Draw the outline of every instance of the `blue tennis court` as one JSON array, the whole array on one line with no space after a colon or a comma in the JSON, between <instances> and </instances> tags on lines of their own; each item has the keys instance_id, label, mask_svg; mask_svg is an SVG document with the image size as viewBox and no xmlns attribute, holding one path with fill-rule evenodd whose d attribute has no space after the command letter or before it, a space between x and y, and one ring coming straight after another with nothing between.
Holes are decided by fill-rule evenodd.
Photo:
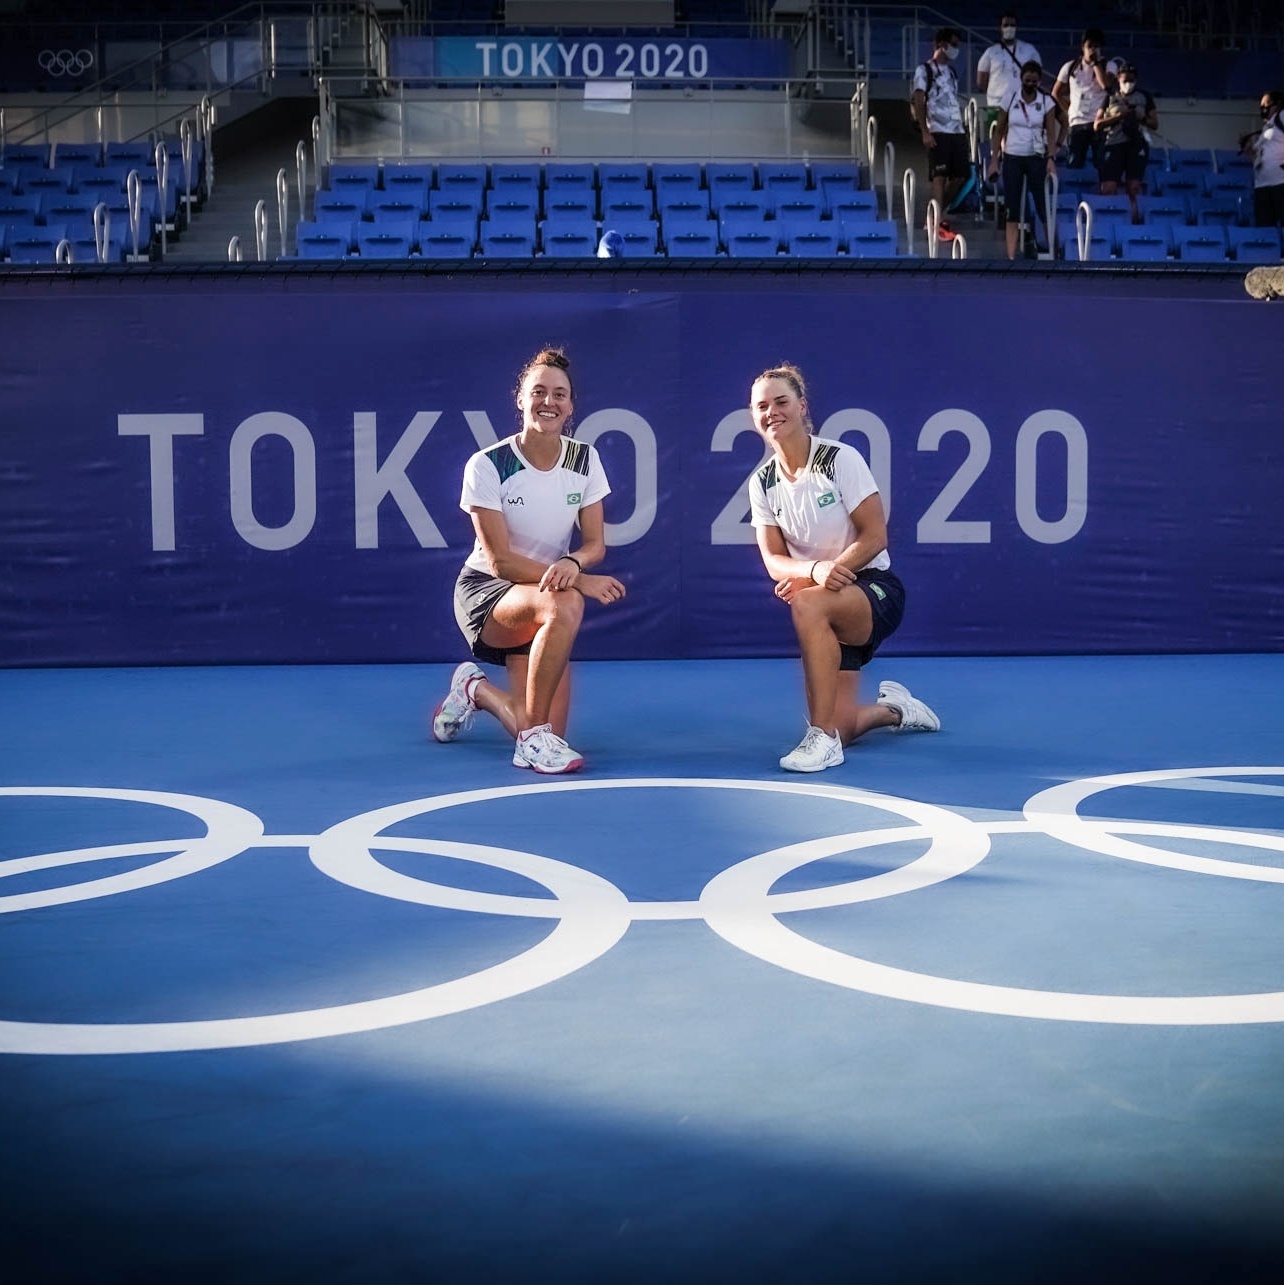
<instances>
[{"instance_id":1,"label":"blue tennis court","mask_svg":"<svg viewBox=\"0 0 1284 1285\"><path fill-rule=\"evenodd\" d=\"M499 725L481 719L454 745L433 744L423 727L451 665L0 670L5 729L0 772L0 1060L8 1280L710 1281L1266 1279L1284 1266L1279 1197L1284 1170L1284 656L878 659L868 676L904 681L943 717L939 735L872 733L833 771L801 778L776 767L803 728L798 667L788 660L580 663L573 734L587 771L555 780L512 769Z\"/></svg>"}]
</instances>

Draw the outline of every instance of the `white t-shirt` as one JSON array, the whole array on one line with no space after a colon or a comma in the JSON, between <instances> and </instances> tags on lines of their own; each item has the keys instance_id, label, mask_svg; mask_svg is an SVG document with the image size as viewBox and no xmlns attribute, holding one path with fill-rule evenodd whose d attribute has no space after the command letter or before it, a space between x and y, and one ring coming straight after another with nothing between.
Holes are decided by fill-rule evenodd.
<instances>
[{"instance_id":1,"label":"white t-shirt","mask_svg":"<svg viewBox=\"0 0 1284 1285\"><path fill-rule=\"evenodd\" d=\"M1107 92L1098 84L1094 70L1080 58L1066 62L1058 74L1057 82L1067 84L1069 91L1069 103L1068 122L1071 127L1093 123L1098 111L1106 101ZM1117 74L1123 63L1118 58L1107 61L1105 70Z\"/></svg>"},{"instance_id":2,"label":"white t-shirt","mask_svg":"<svg viewBox=\"0 0 1284 1285\"><path fill-rule=\"evenodd\" d=\"M611 491L597 452L591 445L563 437L561 457L556 467L545 472L533 466L522 454L515 435L472 455L465 466L460 507L467 511L474 507L498 511L503 515L512 551L535 560L550 563L567 553L581 509L603 499ZM490 569L478 539L464 565L483 572Z\"/></svg>"},{"instance_id":3,"label":"white t-shirt","mask_svg":"<svg viewBox=\"0 0 1284 1285\"><path fill-rule=\"evenodd\" d=\"M978 75L989 73L986 91L987 106L994 108L1002 107L1013 92L1018 92L1020 88L1020 66L1029 61L1042 62L1038 50L1032 45L1017 38L1011 50L1001 42L988 47L982 54L977 65Z\"/></svg>"},{"instance_id":4,"label":"white t-shirt","mask_svg":"<svg viewBox=\"0 0 1284 1285\"><path fill-rule=\"evenodd\" d=\"M1278 112L1269 123L1265 123L1261 132L1253 142L1254 187L1272 187L1284 183L1284 125Z\"/></svg>"},{"instance_id":5,"label":"white t-shirt","mask_svg":"<svg viewBox=\"0 0 1284 1285\"><path fill-rule=\"evenodd\" d=\"M781 471L774 457L752 474L749 489L752 525L756 528L775 526L781 529L790 555L799 559L829 560L835 558L856 539L856 530L850 516L860 503L879 489L868 466L857 450L842 442L813 438L808 463L795 481L790 482ZM874 569L888 569L892 563L886 549L866 565Z\"/></svg>"},{"instance_id":6,"label":"white t-shirt","mask_svg":"<svg viewBox=\"0 0 1284 1285\"><path fill-rule=\"evenodd\" d=\"M940 64L931 59L930 64L931 73L929 82L928 64L920 63L916 68L913 80L913 90L921 91L925 94L928 128L932 133L961 134L964 129L958 94L958 80L952 66Z\"/></svg>"},{"instance_id":7,"label":"white t-shirt","mask_svg":"<svg viewBox=\"0 0 1284 1285\"><path fill-rule=\"evenodd\" d=\"M1013 156L1046 155L1046 132L1044 123L1047 116L1055 107L1054 100L1046 93L1038 91L1033 102L1026 102L1019 89L1008 101L1004 107L1008 117L1008 128L1003 147L1006 154Z\"/></svg>"}]
</instances>

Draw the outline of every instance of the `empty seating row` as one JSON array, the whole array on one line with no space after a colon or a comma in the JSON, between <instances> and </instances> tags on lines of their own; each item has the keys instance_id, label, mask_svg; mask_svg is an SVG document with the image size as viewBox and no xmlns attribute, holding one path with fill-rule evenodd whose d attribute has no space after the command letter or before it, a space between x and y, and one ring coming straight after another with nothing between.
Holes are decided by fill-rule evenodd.
<instances>
[{"instance_id":1,"label":"empty seating row","mask_svg":"<svg viewBox=\"0 0 1284 1285\"><path fill-rule=\"evenodd\" d=\"M155 164L157 141L163 141L171 165L181 166L183 147L181 138L168 136L160 140L139 140L123 142L84 143L56 142L48 144L6 144L0 156L0 174L9 171L19 173L32 169L63 169L73 166L101 167L106 165L143 166ZM204 142L193 136L191 147L194 168L204 163Z\"/></svg>"},{"instance_id":2,"label":"empty seating row","mask_svg":"<svg viewBox=\"0 0 1284 1285\"><path fill-rule=\"evenodd\" d=\"M1149 226L1098 224L1092 225L1090 259L1117 259L1139 262L1150 261L1270 263L1280 261L1282 248L1278 229L1231 226L1209 226L1161 225ZM1076 225L1072 220L1058 219L1058 240L1067 259L1079 258Z\"/></svg>"},{"instance_id":3,"label":"empty seating row","mask_svg":"<svg viewBox=\"0 0 1284 1285\"><path fill-rule=\"evenodd\" d=\"M543 223L539 235L483 225L478 232L467 226L410 221L356 222L332 221L301 221L296 232L297 255L300 259L388 258L477 258L594 257L600 237L593 225L576 226ZM768 227L721 234L713 224L704 229L692 227L660 236L657 224L618 229L623 245L623 257L704 257L767 258L782 254L810 257L895 257L899 241L895 225L870 218L850 226L830 223L822 230L794 231Z\"/></svg>"}]
</instances>

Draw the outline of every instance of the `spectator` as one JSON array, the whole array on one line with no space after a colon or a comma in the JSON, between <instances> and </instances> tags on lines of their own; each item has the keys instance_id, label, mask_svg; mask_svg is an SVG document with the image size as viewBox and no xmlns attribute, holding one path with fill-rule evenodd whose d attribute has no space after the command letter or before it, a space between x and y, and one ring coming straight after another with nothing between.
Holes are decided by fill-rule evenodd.
<instances>
[{"instance_id":1,"label":"spectator","mask_svg":"<svg viewBox=\"0 0 1284 1285\"><path fill-rule=\"evenodd\" d=\"M1274 90L1263 94L1260 104L1262 126L1259 130L1240 136L1240 150L1252 157L1254 168L1254 223L1260 227L1284 227L1284 123L1281 119L1281 111L1284 107L1284 91Z\"/></svg>"},{"instance_id":2,"label":"spectator","mask_svg":"<svg viewBox=\"0 0 1284 1285\"><path fill-rule=\"evenodd\" d=\"M1004 107L1021 88L1021 69L1026 62L1033 61L1041 64L1040 54L1033 45L1017 38L1017 17L1009 11L1001 15L999 21L1000 41L990 46L982 53L977 66L977 89L986 94L986 111L985 134L988 138Z\"/></svg>"},{"instance_id":3,"label":"spectator","mask_svg":"<svg viewBox=\"0 0 1284 1285\"><path fill-rule=\"evenodd\" d=\"M1056 173L1055 154L1060 131L1058 108L1051 96L1038 88L1043 75L1041 66L1035 59L1022 64L1020 86L1000 111L990 167L991 179L997 174L1002 153L1003 188L1007 213L1006 245L1009 261L1016 258L1019 230L1026 216L1024 193L1034 198L1039 217L1046 231L1048 224L1045 184L1047 173Z\"/></svg>"},{"instance_id":4,"label":"spectator","mask_svg":"<svg viewBox=\"0 0 1284 1285\"><path fill-rule=\"evenodd\" d=\"M1107 92L1106 76L1110 72L1119 73L1119 60L1106 61L1103 51L1105 39L1100 29L1090 28L1084 31L1080 57L1064 64L1059 73L1052 92L1068 122L1068 166L1073 169L1083 168L1091 147L1094 166L1100 171L1102 139L1094 127L1097 114L1106 100Z\"/></svg>"},{"instance_id":5,"label":"spectator","mask_svg":"<svg viewBox=\"0 0 1284 1285\"><path fill-rule=\"evenodd\" d=\"M1120 67L1118 78L1107 74L1109 90L1106 101L1098 112L1093 126L1103 139L1100 173L1100 190L1103 195L1115 195L1121 181L1125 183L1132 208L1132 222L1141 222L1137 199L1141 192L1150 150L1145 129L1158 129L1158 119L1153 96L1138 88L1136 68L1127 62Z\"/></svg>"},{"instance_id":6,"label":"spectator","mask_svg":"<svg viewBox=\"0 0 1284 1285\"><path fill-rule=\"evenodd\" d=\"M958 91L958 79L952 65L959 57L961 36L957 29L946 27L935 32L933 56L915 69L911 101L912 111L927 152L927 166L932 198L936 200L941 214L937 235L940 241L953 241L956 235L943 216L972 170Z\"/></svg>"}]
</instances>

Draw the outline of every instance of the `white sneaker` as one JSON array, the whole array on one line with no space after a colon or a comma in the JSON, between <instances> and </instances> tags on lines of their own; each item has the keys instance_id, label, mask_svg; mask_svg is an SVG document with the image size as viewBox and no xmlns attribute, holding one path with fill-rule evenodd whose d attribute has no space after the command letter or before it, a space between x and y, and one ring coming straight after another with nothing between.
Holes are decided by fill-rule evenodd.
<instances>
[{"instance_id":1,"label":"white sneaker","mask_svg":"<svg viewBox=\"0 0 1284 1285\"><path fill-rule=\"evenodd\" d=\"M940 719L930 707L916 698L902 685L893 681L884 681L879 684L879 692L877 703L894 709L902 716L899 725L892 727L892 731L940 731Z\"/></svg>"},{"instance_id":2,"label":"white sneaker","mask_svg":"<svg viewBox=\"0 0 1284 1285\"><path fill-rule=\"evenodd\" d=\"M470 725L477 706L472 697L477 682L485 677L482 670L473 662L465 662L458 665L453 674L449 691L437 707L431 721L431 733L437 742L452 742L460 733Z\"/></svg>"},{"instance_id":3,"label":"white sneaker","mask_svg":"<svg viewBox=\"0 0 1284 1285\"><path fill-rule=\"evenodd\" d=\"M795 749L779 760L781 768L798 772L816 772L844 763L844 753L841 741L837 736L831 736L818 727L809 725L803 739Z\"/></svg>"},{"instance_id":4,"label":"white sneaker","mask_svg":"<svg viewBox=\"0 0 1284 1285\"><path fill-rule=\"evenodd\" d=\"M530 769L542 774L559 774L577 771L584 766L584 758L571 748L564 739L554 733L548 723L524 731L516 740L513 757L513 766Z\"/></svg>"}]
</instances>

